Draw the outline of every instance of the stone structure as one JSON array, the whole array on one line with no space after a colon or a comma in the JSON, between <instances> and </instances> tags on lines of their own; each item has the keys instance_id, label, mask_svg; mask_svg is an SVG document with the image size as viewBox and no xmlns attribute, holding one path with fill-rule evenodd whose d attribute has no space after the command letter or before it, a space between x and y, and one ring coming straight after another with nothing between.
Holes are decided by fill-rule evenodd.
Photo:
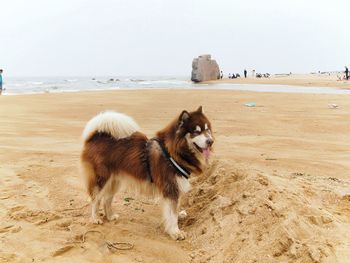
<instances>
[{"instance_id":1,"label":"stone structure","mask_svg":"<svg viewBox=\"0 0 350 263\"><path fill-rule=\"evenodd\" d=\"M220 70L218 65L216 61L211 59L211 55L202 55L197 58L194 58L192 64L192 71L191 80L195 82L199 82L211 80L215 80L220 78Z\"/></svg>"}]
</instances>

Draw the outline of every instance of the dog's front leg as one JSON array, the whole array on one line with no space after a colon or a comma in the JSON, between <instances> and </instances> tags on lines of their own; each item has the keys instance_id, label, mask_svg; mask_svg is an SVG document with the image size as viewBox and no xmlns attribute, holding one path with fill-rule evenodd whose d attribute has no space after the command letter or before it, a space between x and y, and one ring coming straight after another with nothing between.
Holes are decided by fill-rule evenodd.
<instances>
[{"instance_id":1,"label":"dog's front leg","mask_svg":"<svg viewBox=\"0 0 350 263\"><path fill-rule=\"evenodd\" d=\"M181 210L178 214L178 218L181 219L185 219L187 217L187 213L186 210Z\"/></svg>"},{"instance_id":2,"label":"dog's front leg","mask_svg":"<svg viewBox=\"0 0 350 263\"><path fill-rule=\"evenodd\" d=\"M165 199L163 205L163 213L164 219L165 231L175 240L183 240L187 237L185 232L180 230L178 226L178 200Z\"/></svg>"}]
</instances>

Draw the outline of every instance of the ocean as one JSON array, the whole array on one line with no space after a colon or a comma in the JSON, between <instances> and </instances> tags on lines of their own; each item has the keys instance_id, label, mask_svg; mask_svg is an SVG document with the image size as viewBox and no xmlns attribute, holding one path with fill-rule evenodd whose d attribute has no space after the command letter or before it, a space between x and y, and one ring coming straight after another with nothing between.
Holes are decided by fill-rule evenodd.
<instances>
[{"instance_id":1,"label":"ocean","mask_svg":"<svg viewBox=\"0 0 350 263\"><path fill-rule=\"evenodd\" d=\"M4 76L4 89L2 95L15 95L26 94L51 93L88 91L109 90L153 89L212 89L235 90L240 90L260 92L275 92L298 93L333 94L350 94L350 90L322 87L307 87L279 85L245 84L218 83L214 84L196 84L189 80L189 77L178 77L180 76L168 77L161 76L155 77L129 76L119 77L21 77L13 78Z\"/></svg>"},{"instance_id":2,"label":"ocean","mask_svg":"<svg viewBox=\"0 0 350 263\"><path fill-rule=\"evenodd\" d=\"M187 88L194 87L195 84L183 77L142 77L138 76L128 77L130 76L122 77L21 77L13 78L4 76L4 95L32 94L39 93L50 93L67 92L88 91L105 90L128 89L162 88Z\"/></svg>"}]
</instances>

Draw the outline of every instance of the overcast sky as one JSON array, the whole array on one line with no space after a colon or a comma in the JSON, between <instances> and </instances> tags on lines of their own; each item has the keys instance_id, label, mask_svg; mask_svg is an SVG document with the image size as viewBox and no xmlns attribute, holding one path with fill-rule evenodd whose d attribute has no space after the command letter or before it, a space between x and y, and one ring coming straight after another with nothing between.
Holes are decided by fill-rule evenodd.
<instances>
[{"instance_id":1,"label":"overcast sky","mask_svg":"<svg viewBox=\"0 0 350 263\"><path fill-rule=\"evenodd\" d=\"M194 0L52 0L0 0L0 68L4 68L4 75L13 76L75 76L140 75L150 76L169 75L190 75L192 58L202 54L211 54L225 72L241 72L245 68L259 72L304 72L330 70L343 70L345 65L350 66L350 0L264 0Z\"/></svg>"}]
</instances>

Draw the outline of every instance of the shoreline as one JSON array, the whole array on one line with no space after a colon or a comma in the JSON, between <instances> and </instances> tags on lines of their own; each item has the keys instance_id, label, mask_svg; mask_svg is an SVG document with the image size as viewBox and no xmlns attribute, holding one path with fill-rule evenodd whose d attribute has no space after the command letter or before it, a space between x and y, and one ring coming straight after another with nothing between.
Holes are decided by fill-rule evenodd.
<instances>
[{"instance_id":1,"label":"shoreline","mask_svg":"<svg viewBox=\"0 0 350 263\"><path fill-rule=\"evenodd\" d=\"M150 87L142 88L119 88L97 89L82 89L53 91L28 92L7 94L4 91L1 96L25 96L48 94L67 94L82 93L118 91L143 91L176 90L180 91L183 90L194 91L217 90L222 90L242 92L277 93L287 93L291 94L295 93L304 94L350 94L350 83L348 87L321 85L317 85L318 83L307 85L292 83L281 84L279 83L271 83L265 80L261 81L260 80L256 81L253 79L242 80L238 79L231 80L231 79L209 81L193 84L199 86L195 87L162 87L148 88Z\"/></svg>"},{"instance_id":2,"label":"shoreline","mask_svg":"<svg viewBox=\"0 0 350 263\"><path fill-rule=\"evenodd\" d=\"M26 94L63 93L69 93L85 91L134 90L141 90L146 89L153 90L172 89L183 90L181 89L192 90L208 89L219 90L242 90L276 92L285 92L318 93L322 93L321 88L325 88L325 93L345 93L350 92L350 81L336 81L342 75L336 74L294 74L290 75L271 75L270 78L251 78L253 77L232 79L225 78L220 80L215 80L198 83L191 82L189 78L168 78L160 77L157 79L152 78L134 79L118 79L99 81L86 78L76 79L69 81L64 78L51 80L47 78L35 79L30 78L21 80L15 79L7 84L2 92L4 96ZM313 92L311 88L315 88ZM301 88L300 87L304 88L304 92ZM343 92L338 91L343 90Z\"/></svg>"}]
</instances>

